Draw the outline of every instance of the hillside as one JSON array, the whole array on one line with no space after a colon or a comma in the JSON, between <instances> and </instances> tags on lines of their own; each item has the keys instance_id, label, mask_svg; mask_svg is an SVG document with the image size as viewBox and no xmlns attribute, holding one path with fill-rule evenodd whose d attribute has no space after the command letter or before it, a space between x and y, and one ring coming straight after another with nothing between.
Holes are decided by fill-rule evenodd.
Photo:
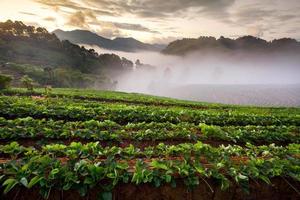
<instances>
[{"instance_id":1,"label":"hillside","mask_svg":"<svg viewBox=\"0 0 300 200\"><path fill-rule=\"evenodd\" d=\"M98 35L95 33L85 30L76 30L70 31L56 30L52 32L61 40L68 40L72 42L72 43L81 44L96 45L100 47L101 48L112 50L131 52L140 51L160 51L162 48L162 46L143 43L133 38L116 38L112 40Z\"/></svg>"},{"instance_id":2,"label":"hillside","mask_svg":"<svg viewBox=\"0 0 300 200\"><path fill-rule=\"evenodd\" d=\"M300 186L299 156L300 130L300 108L247 107L184 101L145 95L91 90L55 89L50 93L45 94L42 88L30 93L23 89L0 90L0 163L1 179L0 198L4 200L13 199L79 199L104 199L108 200L117 199L127 200L136 199L172 199L176 200L189 199L216 199L220 200L231 199L261 199L271 200L290 199L297 199Z\"/></svg>"},{"instance_id":3,"label":"hillside","mask_svg":"<svg viewBox=\"0 0 300 200\"><path fill-rule=\"evenodd\" d=\"M109 72L117 70L121 72L125 70L131 70L133 67L133 63L126 59L113 54L103 54L99 55L92 49L86 49L68 41L60 41L55 34L49 33L46 29L39 27L28 26L19 21L13 22L9 20L0 24L0 72L6 74L19 78L20 74L28 75L41 85L46 83L59 87L67 87L71 86L78 87L85 87L88 85L93 85L98 80L100 87L104 82L109 81Z\"/></svg>"},{"instance_id":4,"label":"hillside","mask_svg":"<svg viewBox=\"0 0 300 200\"><path fill-rule=\"evenodd\" d=\"M285 38L277 39L271 41L267 41L256 37L250 36L244 36L236 39L232 39L223 37L217 39L213 37L200 37L196 39L187 39L177 40L170 43L166 48L161 51L165 54L176 55L185 55L189 53L198 51L201 52L211 52L216 53L221 52L230 53L239 52L254 53L252 52L269 54L270 53L295 54L300 53L300 42L294 39L289 38Z\"/></svg>"}]
</instances>

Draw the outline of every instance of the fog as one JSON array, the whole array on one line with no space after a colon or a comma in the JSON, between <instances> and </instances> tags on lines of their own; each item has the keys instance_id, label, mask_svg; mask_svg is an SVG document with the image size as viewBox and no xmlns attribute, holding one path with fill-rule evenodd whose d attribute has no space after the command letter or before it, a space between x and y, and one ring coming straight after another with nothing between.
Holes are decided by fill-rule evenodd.
<instances>
[{"instance_id":1,"label":"fog","mask_svg":"<svg viewBox=\"0 0 300 200\"><path fill-rule=\"evenodd\" d=\"M300 57L293 55L284 55L280 54L264 55L258 53L249 55L249 53L240 52L235 54L229 53L221 53L195 52L184 57L163 55L157 52L143 52L131 53L105 50L95 46L88 46L84 45L88 48L93 48L99 53L113 53L126 58L134 62L138 59L144 64L152 65L153 67L149 66L141 67L114 77L112 78L118 82L116 90L121 91L145 93L173 97L190 100L208 101L224 103L276 105L300 105L299 87L300 83ZM233 102L224 98L224 92L226 97L236 95ZM267 103L259 103L253 102L253 97L255 101L260 102L260 98ZM236 98L241 99L236 102Z\"/></svg>"}]
</instances>

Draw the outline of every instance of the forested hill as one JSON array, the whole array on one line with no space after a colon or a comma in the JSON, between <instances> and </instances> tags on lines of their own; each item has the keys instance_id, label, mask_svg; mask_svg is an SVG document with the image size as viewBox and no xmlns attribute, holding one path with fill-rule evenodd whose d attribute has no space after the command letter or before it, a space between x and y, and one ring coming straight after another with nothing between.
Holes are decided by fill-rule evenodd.
<instances>
[{"instance_id":1,"label":"forested hill","mask_svg":"<svg viewBox=\"0 0 300 200\"><path fill-rule=\"evenodd\" d=\"M0 74L8 75L12 77L14 86L20 86L20 81L22 77L26 75L33 79L36 84L41 86L45 85L51 85L57 87L94 87L95 85L99 88L111 88L115 81L113 79L112 74L117 73L123 73L124 71L133 69L133 62L114 54L99 54L93 49L86 49L70 42L66 40L62 41L58 39L56 35L48 32L45 28L24 25L21 21L9 21L0 23Z\"/></svg>"},{"instance_id":2,"label":"forested hill","mask_svg":"<svg viewBox=\"0 0 300 200\"><path fill-rule=\"evenodd\" d=\"M92 49L89 50L64 40L65 41L60 41L55 34L49 32L44 28L24 25L21 21L16 21L14 22L9 20L0 24L0 60L8 62L22 63L55 67L70 67L78 70L84 73L89 73L99 69L110 68L122 69L134 65L130 61L113 54L99 55Z\"/></svg>"},{"instance_id":3,"label":"forested hill","mask_svg":"<svg viewBox=\"0 0 300 200\"><path fill-rule=\"evenodd\" d=\"M196 39L187 39L177 40L170 43L161 53L175 55L184 55L188 53L197 51L201 52L205 51L205 52L209 51L218 52L251 52L272 53L276 52L277 53L288 53L295 54L300 53L300 42L294 39L289 38L285 38L277 39L270 41L263 40L263 39L251 36L244 36L236 39L232 39L223 37L217 39L213 37L200 37Z\"/></svg>"}]
</instances>

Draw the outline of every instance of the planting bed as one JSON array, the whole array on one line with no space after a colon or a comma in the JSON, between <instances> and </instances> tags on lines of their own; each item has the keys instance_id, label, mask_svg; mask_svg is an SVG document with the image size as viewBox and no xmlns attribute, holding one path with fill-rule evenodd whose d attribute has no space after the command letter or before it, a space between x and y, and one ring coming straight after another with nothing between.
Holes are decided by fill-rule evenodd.
<instances>
[{"instance_id":1,"label":"planting bed","mask_svg":"<svg viewBox=\"0 0 300 200\"><path fill-rule=\"evenodd\" d=\"M134 94L60 89L54 89L51 94L43 94L42 89L31 94L23 90L5 90L0 97L0 165L1 199L175 199L300 199L300 108L245 107L192 102Z\"/></svg>"}]
</instances>

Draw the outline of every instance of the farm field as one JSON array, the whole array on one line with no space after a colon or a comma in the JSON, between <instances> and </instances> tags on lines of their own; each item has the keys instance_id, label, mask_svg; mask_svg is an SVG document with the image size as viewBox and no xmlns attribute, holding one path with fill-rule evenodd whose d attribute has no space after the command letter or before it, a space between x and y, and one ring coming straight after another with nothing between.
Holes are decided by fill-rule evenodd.
<instances>
[{"instance_id":1,"label":"farm field","mask_svg":"<svg viewBox=\"0 0 300 200\"><path fill-rule=\"evenodd\" d=\"M174 87L176 86L165 87L157 91L156 91L154 87L154 94L167 96L175 98L197 101L213 102L220 103L240 105L269 106L277 106L296 107L300 106L300 84L288 85L271 84L261 85L241 85L237 84L233 85L203 84L204 85L199 84L197 85L185 85Z\"/></svg>"},{"instance_id":2,"label":"farm field","mask_svg":"<svg viewBox=\"0 0 300 200\"><path fill-rule=\"evenodd\" d=\"M0 103L0 172L1 192L0 199L102 199L106 200L113 199L219 199L300 199L300 107L269 107L237 106L222 104L212 104L130 93L72 89L54 89L47 93L42 89L36 89L33 93L22 89L1 90Z\"/></svg>"}]
</instances>

